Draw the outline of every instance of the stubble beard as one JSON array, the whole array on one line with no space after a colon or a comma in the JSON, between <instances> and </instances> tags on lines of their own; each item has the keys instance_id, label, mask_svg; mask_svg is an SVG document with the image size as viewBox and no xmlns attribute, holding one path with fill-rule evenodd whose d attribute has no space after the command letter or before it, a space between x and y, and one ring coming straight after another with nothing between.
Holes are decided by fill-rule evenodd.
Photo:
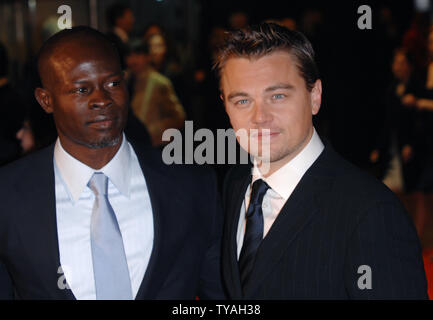
<instances>
[{"instance_id":1,"label":"stubble beard","mask_svg":"<svg viewBox=\"0 0 433 320\"><path fill-rule=\"evenodd\" d=\"M85 146L91 149L99 149L103 148L112 147L116 145L120 142L122 135L120 135L114 138L103 138L99 141L95 142L91 142L85 143L87 142L81 143Z\"/></svg>"}]
</instances>

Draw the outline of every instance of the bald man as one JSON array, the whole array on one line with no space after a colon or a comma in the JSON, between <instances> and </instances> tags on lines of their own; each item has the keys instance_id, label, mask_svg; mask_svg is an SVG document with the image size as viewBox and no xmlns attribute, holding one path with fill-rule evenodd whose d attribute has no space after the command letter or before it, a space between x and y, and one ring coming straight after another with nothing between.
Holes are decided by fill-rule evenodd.
<instances>
[{"instance_id":1,"label":"bald man","mask_svg":"<svg viewBox=\"0 0 433 320\"><path fill-rule=\"evenodd\" d=\"M164 165L157 151L128 140L123 132L128 114L128 96L117 52L104 35L88 27L79 27L57 33L42 46L38 58L38 67L43 86L35 90L35 96L42 108L53 115L59 137L55 144L9 165L0 171L0 297L26 299L186 299L223 299L219 271L219 253L221 225L221 216L214 175L203 169Z\"/></svg>"}]
</instances>

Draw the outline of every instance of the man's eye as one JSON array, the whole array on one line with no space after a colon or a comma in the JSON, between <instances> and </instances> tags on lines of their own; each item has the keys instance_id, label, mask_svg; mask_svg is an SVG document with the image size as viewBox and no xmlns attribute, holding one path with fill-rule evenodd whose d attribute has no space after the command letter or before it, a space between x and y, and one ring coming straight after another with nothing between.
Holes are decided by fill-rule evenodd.
<instances>
[{"instance_id":1,"label":"man's eye","mask_svg":"<svg viewBox=\"0 0 433 320\"><path fill-rule=\"evenodd\" d=\"M110 87L116 87L120 85L121 83L121 81L119 80L115 80L117 81L112 81L107 85Z\"/></svg>"},{"instance_id":2,"label":"man's eye","mask_svg":"<svg viewBox=\"0 0 433 320\"><path fill-rule=\"evenodd\" d=\"M283 94L275 94L271 97L273 97L273 99L281 99L285 97L285 95Z\"/></svg>"},{"instance_id":3,"label":"man's eye","mask_svg":"<svg viewBox=\"0 0 433 320\"><path fill-rule=\"evenodd\" d=\"M88 91L89 90L85 87L82 87L75 89L75 92L78 93L87 93Z\"/></svg>"},{"instance_id":4,"label":"man's eye","mask_svg":"<svg viewBox=\"0 0 433 320\"><path fill-rule=\"evenodd\" d=\"M234 103L237 105L243 105L247 103L249 101L246 99L242 99L237 101Z\"/></svg>"}]
</instances>

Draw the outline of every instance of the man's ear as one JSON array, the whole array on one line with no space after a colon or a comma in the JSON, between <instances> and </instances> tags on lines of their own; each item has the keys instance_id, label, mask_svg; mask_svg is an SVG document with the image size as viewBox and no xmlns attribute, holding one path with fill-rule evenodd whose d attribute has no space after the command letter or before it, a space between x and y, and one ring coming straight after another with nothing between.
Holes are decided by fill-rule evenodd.
<instances>
[{"instance_id":1,"label":"man's ear","mask_svg":"<svg viewBox=\"0 0 433 320\"><path fill-rule=\"evenodd\" d=\"M315 115L318 113L321 105L322 89L322 84L320 79L317 79L313 87L310 94L311 98L312 110L312 114Z\"/></svg>"},{"instance_id":2,"label":"man's ear","mask_svg":"<svg viewBox=\"0 0 433 320\"><path fill-rule=\"evenodd\" d=\"M39 87L35 89L34 94L36 99L40 105L44 110L47 113L52 113L53 111L52 103L52 99L50 94L46 89L40 88Z\"/></svg>"}]
</instances>

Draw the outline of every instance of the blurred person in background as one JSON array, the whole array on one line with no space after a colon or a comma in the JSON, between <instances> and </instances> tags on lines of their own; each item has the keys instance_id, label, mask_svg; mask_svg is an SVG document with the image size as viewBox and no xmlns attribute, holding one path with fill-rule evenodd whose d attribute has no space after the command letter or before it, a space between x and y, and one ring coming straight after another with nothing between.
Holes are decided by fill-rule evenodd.
<instances>
[{"instance_id":1,"label":"blurred person in background","mask_svg":"<svg viewBox=\"0 0 433 320\"><path fill-rule=\"evenodd\" d=\"M403 97L403 103L408 107L415 108L418 120L414 129L418 138L416 142L418 146L420 161L420 165L422 169L422 173L417 184L417 190L427 193L433 193L433 30L432 28L428 36L427 45L428 64L422 71L421 77L422 85L419 91L409 93Z\"/></svg>"},{"instance_id":2,"label":"blurred person in background","mask_svg":"<svg viewBox=\"0 0 433 320\"><path fill-rule=\"evenodd\" d=\"M151 57L148 45L144 42L138 40L131 43L126 59L127 64L129 71L133 74L131 88L132 93L131 100L131 108L135 115L146 127L151 137L152 145L157 146L162 146L165 142L162 141L162 135L165 130L171 128L175 128L179 129L183 128L185 119L185 112L173 88L171 81L166 77L155 70L151 64Z\"/></svg>"},{"instance_id":3,"label":"blurred person in background","mask_svg":"<svg viewBox=\"0 0 433 320\"><path fill-rule=\"evenodd\" d=\"M20 154L19 144L15 136L15 134L20 127L22 121L24 110L23 104L18 94L11 84L8 77L9 61L6 49L0 42L0 166L12 161L18 158Z\"/></svg>"},{"instance_id":4,"label":"blurred person in background","mask_svg":"<svg viewBox=\"0 0 433 320\"><path fill-rule=\"evenodd\" d=\"M135 21L135 17L134 16L131 8L125 5L120 3L116 3L109 8L107 12L107 17L108 23L111 29L107 35L110 39L116 46L119 52L122 63L122 67L125 68L125 55L127 51L127 44L129 40L129 36L133 29Z\"/></svg>"},{"instance_id":5,"label":"blurred person in background","mask_svg":"<svg viewBox=\"0 0 433 320\"><path fill-rule=\"evenodd\" d=\"M413 109L414 115L414 120L412 126L414 139L413 144L413 162L416 163L417 173L414 187L415 207L414 211L415 213L414 222L421 237L424 233L425 227L429 218L433 212L433 31L430 31L425 44L426 50L427 63L424 63L424 67L419 69L421 86L419 90L412 92L408 92L402 99L403 104L407 107ZM417 56L421 56L419 52Z\"/></svg>"},{"instance_id":6,"label":"blurred person in background","mask_svg":"<svg viewBox=\"0 0 433 320\"><path fill-rule=\"evenodd\" d=\"M370 156L370 160L377 165L377 175L391 190L400 195L404 192L408 193L413 192L416 188L416 183L420 175L418 142L423 136L416 136L416 132L413 129L419 119L414 109L404 106L407 99L406 95L412 93L419 92L420 88L419 80L414 73L415 58L403 48L399 48L395 50L392 64L392 72L394 78L380 103L383 107L385 112L381 126L382 131L378 138L376 145Z\"/></svg>"},{"instance_id":7,"label":"blurred person in background","mask_svg":"<svg viewBox=\"0 0 433 320\"><path fill-rule=\"evenodd\" d=\"M164 34L165 32L162 27L162 26L157 23L150 23L144 28L143 39L146 40L150 38L152 36L158 34Z\"/></svg>"},{"instance_id":8,"label":"blurred person in background","mask_svg":"<svg viewBox=\"0 0 433 320\"><path fill-rule=\"evenodd\" d=\"M191 99L190 110L192 111L189 115L194 121L194 128L206 128L211 130L216 137L218 129L227 129L231 128L228 117L224 109L224 105L219 97L220 93L218 79L216 74L212 69L213 61L217 58L218 50L224 43L227 34L226 30L222 26L216 25L211 29L207 39L200 51L202 53L197 61L197 68L193 75L191 83ZM223 164L217 162L216 156L212 166L216 171L220 189L221 191L225 175L231 166L228 160L228 144L225 147L225 160ZM215 144L214 155L218 154L218 148ZM237 146L236 154L239 154L239 146Z\"/></svg>"},{"instance_id":9,"label":"blurred person in background","mask_svg":"<svg viewBox=\"0 0 433 320\"><path fill-rule=\"evenodd\" d=\"M171 80L173 86L177 96L183 105L188 106L190 97L190 90L187 78L187 66L191 58L191 53L189 49L179 42L175 42L161 25L154 23L152 23L144 30L142 39L147 45L149 49L150 63L156 71L162 74Z\"/></svg>"},{"instance_id":10,"label":"blurred person in background","mask_svg":"<svg viewBox=\"0 0 433 320\"><path fill-rule=\"evenodd\" d=\"M418 12L415 14L410 27L404 34L402 40L402 46L408 50L408 52L414 56L416 65L416 68L424 68L425 65L428 59L426 52L427 52L426 47L429 30L430 18L428 13Z\"/></svg>"},{"instance_id":11,"label":"blurred person in background","mask_svg":"<svg viewBox=\"0 0 433 320\"><path fill-rule=\"evenodd\" d=\"M192 96L190 108L191 112L191 117L196 125L201 128L208 128L215 131L219 128L229 128L230 126L228 119L219 96L219 87L218 80L215 73L212 69L212 65L217 56L218 48L223 45L226 35L226 30L220 26L214 26L211 30L206 44L201 51L203 53L199 58L197 62L198 66L193 75L192 84Z\"/></svg>"},{"instance_id":12,"label":"blurred person in background","mask_svg":"<svg viewBox=\"0 0 433 320\"><path fill-rule=\"evenodd\" d=\"M20 142L22 156L24 155L44 148L55 142L57 135L56 127L55 126L52 115L46 114L39 106L31 105L26 113L21 127L16 133L16 137Z\"/></svg>"},{"instance_id":13,"label":"blurred person in background","mask_svg":"<svg viewBox=\"0 0 433 320\"><path fill-rule=\"evenodd\" d=\"M182 70L175 44L174 46L168 39L167 33L163 27L157 24L148 25L143 34L142 40L146 43L149 48L150 64L158 71L171 79L176 77Z\"/></svg>"},{"instance_id":14,"label":"blurred person in background","mask_svg":"<svg viewBox=\"0 0 433 320\"><path fill-rule=\"evenodd\" d=\"M167 47L167 41L162 33L155 34L151 34L147 40L147 44L149 48L149 53L151 58L151 62L154 68L161 72L167 71L164 69L171 67L166 65L167 61L168 48Z\"/></svg>"}]
</instances>

